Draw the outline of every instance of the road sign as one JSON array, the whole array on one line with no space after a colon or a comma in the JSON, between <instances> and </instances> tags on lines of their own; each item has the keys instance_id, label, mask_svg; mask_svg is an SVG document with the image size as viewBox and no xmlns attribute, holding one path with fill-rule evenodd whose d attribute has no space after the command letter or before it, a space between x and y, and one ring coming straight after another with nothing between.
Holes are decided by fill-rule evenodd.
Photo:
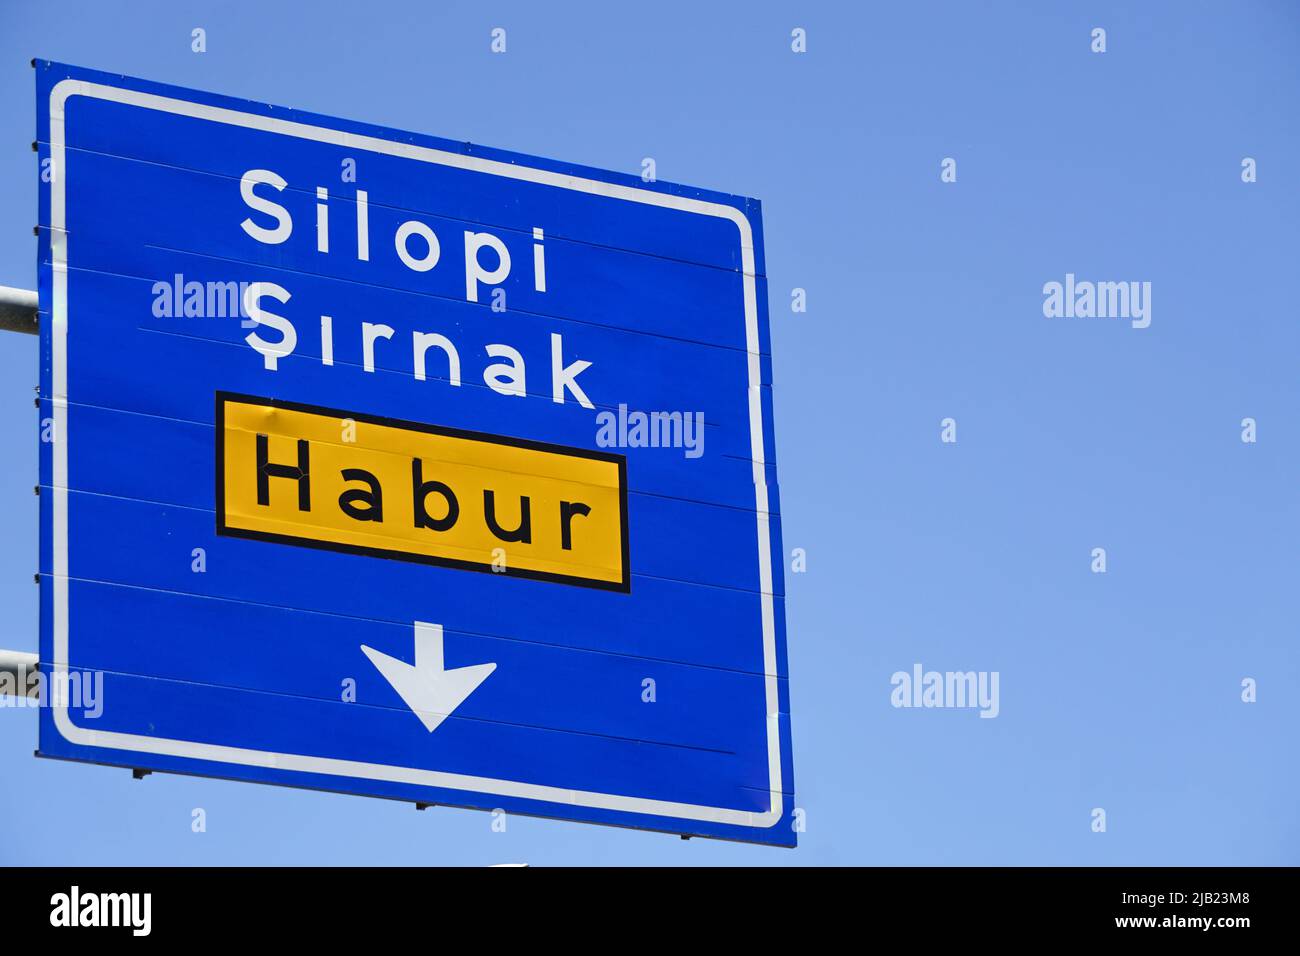
<instances>
[{"instance_id":1,"label":"road sign","mask_svg":"<svg viewBox=\"0 0 1300 956\"><path fill-rule=\"evenodd\" d=\"M795 842L779 520L772 443L770 369L759 205L755 201L43 62L36 63L41 169L41 656L52 686L82 682L99 694L57 696L41 719L41 755L792 846Z\"/></svg>"}]
</instances>

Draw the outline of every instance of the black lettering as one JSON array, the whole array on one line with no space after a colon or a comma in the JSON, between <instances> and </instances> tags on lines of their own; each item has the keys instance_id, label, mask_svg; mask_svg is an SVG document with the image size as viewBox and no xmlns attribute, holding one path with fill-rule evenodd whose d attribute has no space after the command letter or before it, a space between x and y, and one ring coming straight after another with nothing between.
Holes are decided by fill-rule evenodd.
<instances>
[{"instance_id":1,"label":"black lettering","mask_svg":"<svg viewBox=\"0 0 1300 956\"><path fill-rule=\"evenodd\" d=\"M258 504L262 506L269 506L270 501L269 488L269 478L284 478L296 480L298 484L298 506L300 511L309 512L311 508L309 472L309 444L307 440L297 440L298 466L269 463L269 440L267 435L259 433L256 437L257 496Z\"/></svg>"},{"instance_id":2,"label":"black lettering","mask_svg":"<svg viewBox=\"0 0 1300 956\"><path fill-rule=\"evenodd\" d=\"M422 477L422 459L415 458L412 462L412 479L414 510L414 523L417 528L429 528L436 531L446 531L455 525L459 514L459 505L453 490L444 483L434 480L424 481ZM441 519L432 519L426 509L426 498L431 493L436 493L443 496L447 504L447 514Z\"/></svg>"},{"instance_id":3,"label":"black lettering","mask_svg":"<svg viewBox=\"0 0 1300 956\"><path fill-rule=\"evenodd\" d=\"M590 506L580 502L573 502L561 501L561 520L562 550L572 550L571 533L571 522L574 515L586 516L590 514L591 510Z\"/></svg>"},{"instance_id":4,"label":"black lettering","mask_svg":"<svg viewBox=\"0 0 1300 956\"><path fill-rule=\"evenodd\" d=\"M513 542L531 543L530 497L520 495L520 524L513 532L502 529L497 520L495 512L495 493L489 489L484 489L484 511L486 523L494 535L502 541Z\"/></svg>"},{"instance_id":5,"label":"black lettering","mask_svg":"<svg viewBox=\"0 0 1300 956\"><path fill-rule=\"evenodd\" d=\"M376 476L364 469L350 468L341 470L341 475L345 481L364 481L369 485L369 489L347 489L339 496L339 506L348 516L360 521L368 521L383 522L382 488Z\"/></svg>"}]
</instances>

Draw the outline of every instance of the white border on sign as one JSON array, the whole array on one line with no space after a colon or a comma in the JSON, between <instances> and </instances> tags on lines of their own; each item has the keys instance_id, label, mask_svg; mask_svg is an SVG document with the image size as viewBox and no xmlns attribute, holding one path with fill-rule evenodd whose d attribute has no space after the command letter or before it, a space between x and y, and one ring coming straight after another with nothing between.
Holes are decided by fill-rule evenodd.
<instances>
[{"instance_id":1,"label":"white border on sign","mask_svg":"<svg viewBox=\"0 0 1300 956\"><path fill-rule=\"evenodd\" d=\"M753 237L748 217L734 207L363 135L74 79L63 79L52 88L50 100L51 197L52 315L53 503L53 672L58 675L67 673L69 632L67 479L68 459L66 336L68 326L65 135L65 103L79 95L165 112L561 188L730 220L740 231L749 387L749 411L756 507L765 684L770 809L762 813L592 792L444 772L294 754L287 754L84 728L73 724L65 703L52 707L55 726L66 739L79 745L276 769L477 792L557 804L760 828L775 826L782 816L782 780L774 609L760 381L760 361Z\"/></svg>"}]
</instances>

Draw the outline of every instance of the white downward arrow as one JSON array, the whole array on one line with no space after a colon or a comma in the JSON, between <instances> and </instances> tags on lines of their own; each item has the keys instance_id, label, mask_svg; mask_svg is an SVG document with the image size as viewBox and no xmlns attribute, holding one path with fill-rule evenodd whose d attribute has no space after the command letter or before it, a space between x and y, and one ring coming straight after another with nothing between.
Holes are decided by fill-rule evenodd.
<instances>
[{"instance_id":1,"label":"white downward arrow","mask_svg":"<svg viewBox=\"0 0 1300 956\"><path fill-rule=\"evenodd\" d=\"M495 670L496 663L479 664L447 670L444 664L443 629L441 625L416 621L415 626L415 661L414 666L362 644L361 649L431 733Z\"/></svg>"}]
</instances>

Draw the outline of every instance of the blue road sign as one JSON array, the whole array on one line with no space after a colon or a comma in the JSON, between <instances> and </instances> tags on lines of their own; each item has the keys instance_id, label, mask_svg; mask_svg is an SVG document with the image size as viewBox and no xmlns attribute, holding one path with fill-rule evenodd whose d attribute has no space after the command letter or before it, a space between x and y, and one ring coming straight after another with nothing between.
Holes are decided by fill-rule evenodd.
<instances>
[{"instance_id":1,"label":"blue road sign","mask_svg":"<svg viewBox=\"0 0 1300 956\"><path fill-rule=\"evenodd\" d=\"M771 371L759 205L756 201L38 61L41 350L41 657L53 704L41 713L41 755L774 844L795 845L780 526L772 437Z\"/></svg>"}]
</instances>

